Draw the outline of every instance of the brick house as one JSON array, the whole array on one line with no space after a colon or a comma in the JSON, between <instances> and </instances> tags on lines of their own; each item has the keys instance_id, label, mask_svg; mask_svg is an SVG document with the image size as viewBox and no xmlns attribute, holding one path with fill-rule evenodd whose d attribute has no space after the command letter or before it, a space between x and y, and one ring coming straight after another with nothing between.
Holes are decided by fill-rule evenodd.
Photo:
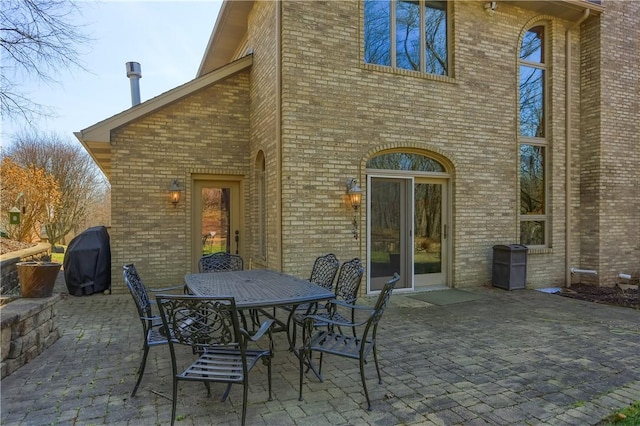
<instances>
[{"instance_id":1,"label":"brick house","mask_svg":"<svg viewBox=\"0 0 640 426\"><path fill-rule=\"evenodd\" d=\"M182 281L183 274L197 270L196 261L206 251L227 250L242 255L248 268L269 267L306 278L316 256L332 251L343 261L357 256L367 260L361 294L375 292L393 271L401 272L400 290L422 290L433 286L474 287L491 282L493 245L518 244L527 245L527 287L564 286L573 280L611 286L619 273L640 274L639 111L640 2L612 1L384 1L225 1L195 79L75 134L109 178L112 186L112 272L118 278L123 263L133 262L153 287ZM347 191L361 188L361 205L354 209ZM169 187L175 182L181 190L176 205L169 200ZM572 268L597 271L597 275L570 272ZM124 291L124 283L116 279L113 291Z\"/></svg>"}]
</instances>

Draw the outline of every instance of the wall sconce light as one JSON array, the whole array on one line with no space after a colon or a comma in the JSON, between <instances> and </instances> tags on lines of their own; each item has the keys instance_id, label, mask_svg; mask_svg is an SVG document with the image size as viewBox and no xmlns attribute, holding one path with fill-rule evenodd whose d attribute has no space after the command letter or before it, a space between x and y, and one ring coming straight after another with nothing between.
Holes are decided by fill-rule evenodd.
<instances>
[{"instance_id":1,"label":"wall sconce light","mask_svg":"<svg viewBox=\"0 0 640 426\"><path fill-rule=\"evenodd\" d=\"M174 207L177 207L181 197L181 193L182 189L180 187L177 179L174 179L169 186L170 200Z\"/></svg>"},{"instance_id":2,"label":"wall sconce light","mask_svg":"<svg viewBox=\"0 0 640 426\"><path fill-rule=\"evenodd\" d=\"M351 205L355 211L359 208L361 204L362 190L357 184L356 178L347 178L347 192Z\"/></svg>"},{"instance_id":3,"label":"wall sconce light","mask_svg":"<svg viewBox=\"0 0 640 426\"><path fill-rule=\"evenodd\" d=\"M497 3L496 1L490 1L492 2L487 2L484 4L484 8L492 17L493 15L497 9Z\"/></svg>"},{"instance_id":4,"label":"wall sconce light","mask_svg":"<svg viewBox=\"0 0 640 426\"><path fill-rule=\"evenodd\" d=\"M347 194L349 198L350 203L354 211L354 214L352 222L352 232L354 239L358 240L358 230L357 223L356 212L361 205L362 189L358 186L355 178L348 178L346 182L347 188Z\"/></svg>"}]
</instances>

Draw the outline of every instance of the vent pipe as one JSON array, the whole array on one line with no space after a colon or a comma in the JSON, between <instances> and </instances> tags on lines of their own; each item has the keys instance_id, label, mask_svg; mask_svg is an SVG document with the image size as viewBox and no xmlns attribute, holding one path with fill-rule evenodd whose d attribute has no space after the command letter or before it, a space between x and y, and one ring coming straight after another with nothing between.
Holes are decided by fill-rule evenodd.
<instances>
[{"instance_id":1,"label":"vent pipe","mask_svg":"<svg viewBox=\"0 0 640 426\"><path fill-rule=\"evenodd\" d=\"M133 106L140 104L140 93L139 80L142 76L141 75L141 68L140 63L136 62L126 62L127 76L130 80L131 100Z\"/></svg>"}]
</instances>

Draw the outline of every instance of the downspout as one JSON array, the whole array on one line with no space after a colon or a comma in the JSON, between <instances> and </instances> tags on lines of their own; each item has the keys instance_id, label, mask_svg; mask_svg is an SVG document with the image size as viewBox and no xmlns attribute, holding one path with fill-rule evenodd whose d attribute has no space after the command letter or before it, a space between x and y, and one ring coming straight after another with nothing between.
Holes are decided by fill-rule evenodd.
<instances>
[{"instance_id":1,"label":"downspout","mask_svg":"<svg viewBox=\"0 0 640 426\"><path fill-rule=\"evenodd\" d=\"M278 164L276 168L278 174L276 187L278 192L277 196L279 201L279 216L276 222L278 228L276 233L279 237L278 246L278 270L283 270L283 209L282 187L283 183L283 175L282 171L283 161L282 132L282 109L282 78L281 74L282 70L282 54L281 50L282 42L281 38L282 36L282 1L276 1L275 22L275 45L276 52L275 67L275 139Z\"/></svg>"},{"instance_id":2,"label":"downspout","mask_svg":"<svg viewBox=\"0 0 640 426\"><path fill-rule=\"evenodd\" d=\"M581 18L575 22L566 30L565 37L565 55L566 59L565 82L566 86L565 91L565 136L566 140L565 157L565 222L566 226L565 237L565 279L566 287L571 287L571 265L572 261L571 256L571 240L572 236L571 207L571 193L572 189L571 182L571 151L572 147L571 143L572 135L571 129L572 101L572 93L571 89L572 85L572 69L571 65L572 61L572 53L570 32L582 23L590 16L590 9L585 9Z\"/></svg>"}]
</instances>

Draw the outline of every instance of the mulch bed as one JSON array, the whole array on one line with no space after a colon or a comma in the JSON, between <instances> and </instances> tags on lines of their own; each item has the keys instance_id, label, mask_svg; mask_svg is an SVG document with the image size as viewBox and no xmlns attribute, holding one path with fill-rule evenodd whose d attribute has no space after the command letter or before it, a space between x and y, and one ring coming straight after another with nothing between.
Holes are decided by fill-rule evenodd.
<instances>
[{"instance_id":1,"label":"mulch bed","mask_svg":"<svg viewBox=\"0 0 640 426\"><path fill-rule=\"evenodd\" d=\"M640 309L640 293L637 286L623 289L617 286L610 287L581 284L572 284L570 288L563 288L559 294L566 297L593 302Z\"/></svg>"}]
</instances>

